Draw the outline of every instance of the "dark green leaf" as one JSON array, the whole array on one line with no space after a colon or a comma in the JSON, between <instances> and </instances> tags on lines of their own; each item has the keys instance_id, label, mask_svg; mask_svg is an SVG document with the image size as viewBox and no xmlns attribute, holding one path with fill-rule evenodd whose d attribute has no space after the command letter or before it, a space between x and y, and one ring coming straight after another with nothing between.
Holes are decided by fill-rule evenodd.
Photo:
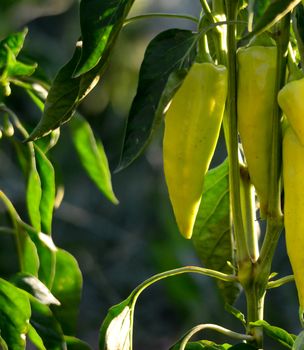
<instances>
[{"instance_id":1,"label":"dark green leaf","mask_svg":"<svg viewBox=\"0 0 304 350\"><path fill-rule=\"evenodd\" d=\"M82 287L82 275L76 260L71 254L63 250L59 249L56 254L56 270L52 288L51 291L54 296L60 301L61 305L52 307L52 310L54 314L59 321L65 334L69 335L73 335L75 334L77 322L79 305L81 297Z\"/></svg>"},{"instance_id":2,"label":"dark green leaf","mask_svg":"<svg viewBox=\"0 0 304 350\"><path fill-rule=\"evenodd\" d=\"M17 56L22 48L23 46L24 41L28 31L26 27L23 31L15 33L10 34L9 36L4 39L0 41L0 68L4 67L6 65L7 59L7 48L9 48L15 56Z\"/></svg>"},{"instance_id":3,"label":"dark green leaf","mask_svg":"<svg viewBox=\"0 0 304 350\"><path fill-rule=\"evenodd\" d=\"M34 329L41 339L44 345L47 350L66 350L66 346L63 333L60 325L52 313L48 306L41 304L37 301L31 300L32 315L30 322ZM37 335L33 340L38 341Z\"/></svg>"},{"instance_id":4,"label":"dark green leaf","mask_svg":"<svg viewBox=\"0 0 304 350\"><path fill-rule=\"evenodd\" d=\"M136 95L133 101L127 122L121 158L118 170L125 168L140 155L151 139L155 130L159 125L167 107L174 94L180 86L195 58L196 54L196 47L197 35L188 30L170 29L158 35L151 41L146 50L143 62L140 69L138 86Z\"/></svg>"},{"instance_id":5,"label":"dark green leaf","mask_svg":"<svg viewBox=\"0 0 304 350\"><path fill-rule=\"evenodd\" d=\"M55 175L53 167L51 163L44 153L40 149L38 146L35 146L35 152L37 164L37 167L41 184L42 193L39 207L41 222L41 227L44 233L50 234L51 232L52 219L55 200Z\"/></svg>"},{"instance_id":6,"label":"dark green leaf","mask_svg":"<svg viewBox=\"0 0 304 350\"><path fill-rule=\"evenodd\" d=\"M256 23L256 22L264 13L266 9L269 5L271 1L272 0L249 0L248 6L249 20L249 27L252 31L252 25Z\"/></svg>"},{"instance_id":7,"label":"dark green leaf","mask_svg":"<svg viewBox=\"0 0 304 350\"><path fill-rule=\"evenodd\" d=\"M75 76L79 76L87 72L97 65L100 61L104 61L104 52L114 45L113 44L134 1L135 0L109 0L105 1L95 0L82 0L80 6L80 21L83 44L83 46L80 60L75 71Z\"/></svg>"},{"instance_id":8,"label":"dark green leaf","mask_svg":"<svg viewBox=\"0 0 304 350\"><path fill-rule=\"evenodd\" d=\"M91 350L90 346L86 343L74 337L69 336L65 336L65 340L67 345L67 350Z\"/></svg>"},{"instance_id":9,"label":"dark green leaf","mask_svg":"<svg viewBox=\"0 0 304 350\"><path fill-rule=\"evenodd\" d=\"M110 308L106 317L102 324L99 335L99 350L130 350L132 342L132 332L133 314L131 304L132 300L130 297L119 304L118 304Z\"/></svg>"},{"instance_id":10,"label":"dark green leaf","mask_svg":"<svg viewBox=\"0 0 304 350\"><path fill-rule=\"evenodd\" d=\"M300 332L296 338L292 348L292 350L303 350L304 348L304 331Z\"/></svg>"},{"instance_id":11,"label":"dark green leaf","mask_svg":"<svg viewBox=\"0 0 304 350\"><path fill-rule=\"evenodd\" d=\"M292 20L294 32L296 37L297 43L298 48L301 59L301 66L304 67L304 6L303 4L299 4L295 9L293 12L292 16Z\"/></svg>"},{"instance_id":12,"label":"dark green leaf","mask_svg":"<svg viewBox=\"0 0 304 350\"><path fill-rule=\"evenodd\" d=\"M11 282L15 284L17 287L26 291L37 299L41 304L50 305L50 304L59 305L60 303L52 294L46 286L39 280L35 277L31 275L23 273L17 273L11 280Z\"/></svg>"},{"instance_id":13,"label":"dark green leaf","mask_svg":"<svg viewBox=\"0 0 304 350\"><path fill-rule=\"evenodd\" d=\"M96 141L92 130L89 124L85 119L78 115L70 124L71 128L73 142L82 164L87 173L104 195L114 204L118 204L118 201L112 189L111 176L107 159L102 143L98 140Z\"/></svg>"},{"instance_id":14,"label":"dark green leaf","mask_svg":"<svg viewBox=\"0 0 304 350\"><path fill-rule=\"evenodd\" d=\"M205 178L203 190L202 199L194 227L192 240L196 251L203 264L208 268L223 272L228 274L232 272L231 268L227 265L227 261L233 262L231 238L230 209L229 198L229 176L228 161L226 160L218 167L209 171ZM234 302L240 291L240 286L236 283L229 283L218 281L218 285L226 302L230 304Z\"/></svg>"},{"instance_id":15,"label":"dark green leaf","mask_svg":"<svg viewBox=\"0 0 304 350\"><path fill-rule=\"evenodd\" d=\"M281 344L291 349L293 347L296 336L293 335L289 333L283 329L275 326L271 326L268 322L261 320L251 323L252 326L262 327L266 335L272 338Z\"/></svg>"},{"instance_id":16,"label":"dark green leaf","mask_svg":"<svg viewBox=\"0 0 304 350\"><path fill-rule=\"evenodd\" d=\"M1 336L6 343L9 349L20 350L24 350L26 342L26 335L29 329L29 320L31 316L31 310L29 300L26 294L10 283L0 278L0 322Z\"/></svg>"},{"instance_id":17,"label":"dark green leaf","mask_svg":"<svg viewBox=\"0 0 304 350\"><path fill-rule=\"evenodd\" d=\"M70 119L73 115L78 105L87 94L93 89L104 72L106 68L106 62L104 60L90 71L77 78L72 78L72 74L80 57L81 48L77 45L74 54L71 60L64 66L60 70L55 78L50 90L46 101L43 115L40 121L27 140L34 140L43 136L56 129ZM105 60L108 57L109 51L108 50L104 55Z\"/></svg>"},{"instance_id":18,"label":"dark green leaf","mask_svg":"<svg viewBox=\"0 0 304 350\"><path fill-rule=\"evenodd\" d=\"M254 26L252 32L248 33L245 37L247 39L251 38L256 35L268 29L276 23L289 12L298 4L302 1L300 0L273 0L269 5L262 16L259 19Z\"/></svg>"}]
</instances>

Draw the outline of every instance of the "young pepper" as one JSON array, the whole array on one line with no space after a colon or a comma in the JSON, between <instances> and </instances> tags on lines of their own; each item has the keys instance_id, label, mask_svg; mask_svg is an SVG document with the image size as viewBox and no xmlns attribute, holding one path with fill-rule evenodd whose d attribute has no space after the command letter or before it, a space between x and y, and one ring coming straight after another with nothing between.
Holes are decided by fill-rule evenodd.
<instances>
[{"instance_id":1,"label":"young pepper","mask_svg":"<svg viewBox=\"0 0 304 350\"><path fill-rule=\"evenodd\" d=\"M272 123L273 109L275 97L276 63L277 50L275 46L254 46L256 45L238 49L237 53L238 65L238 89L237 102L238 126L241 139L251 181L255 188L259 199L261 217L265 217L267 212L268 203L270 176L270 166Z\"/></svg>"},{"instance_id":2,"label":"young pepper","mask_svg":"<svg viewBox=\"0 0 304 350\"><path fill-rule=\"evenodd\" d=\"M303 146L304 146L304 92L304 78L298 80L294 80L286 84L280 91L278 95L278 101L279 105L286 116L289 122L293 129Z\"/></svg>"},{"instance_id":3,"label":"young pepper","mask_svg":"<svg viewBox=\"0 0 304 350\"><path fill-rule=\"evenodd\" d=\"M227 71L226 67L206 62L204 63L194 63L184 81L174 97L166 115L163 145L164 172L170 198L177 223L181 233L186 239L191 237L202 194L204 176L207 171L215 149L223 116L227 94Z\"/></svg>"},{"instance_id":4,"label":"young pepper","mask_svg":"<svg viewBox=\"0 0 304 350\"><path fill-rule=\"evenodd\" d=\"M284 219L286 239L287 250L294 275L299 299L301 314L304 309L304 256L303 252L304 246L304 223L303 219L304 205L304 184L303 180L304 176L304 146L301 144L292 127L288 126L284 132L283 143L283 171L284 193Z\"/></svg>"}]
</instances>

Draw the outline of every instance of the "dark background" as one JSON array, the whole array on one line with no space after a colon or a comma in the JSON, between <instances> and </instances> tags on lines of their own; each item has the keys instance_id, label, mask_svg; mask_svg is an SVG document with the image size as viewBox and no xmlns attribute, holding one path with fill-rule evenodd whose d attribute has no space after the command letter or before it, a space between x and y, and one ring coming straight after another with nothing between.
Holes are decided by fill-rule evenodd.
<instances>
[{"instance_id":1,"label":"dark background","mask_svg":"<svg viewBox=\"0 0 304 350\"><path fill-rule=\"evenodd\" d=\"M71 252L77 258L84 277L84 288L79 321L78 336L97 349L99 327L109 307L127 297L131 290L148 277L162 271L186 265L201 264L190 243L179 235L169 202L162 169L161 128L143 156L127 169L113 176L113 186L120 203L117 207L107 201L85 174L72 146L68 129L63 126L60 141L50 154L56 167L57 182L64 188L64 200L54 216L53 233L55 243ZM188 329L199 323L216 323L234 330L243 331L241 324L224 310L223 303L211 279L189 275L173 278L154 285L142 294L138 302L135 315L135 349L157 350L167 349ZM108 72L95 89L81 105L80 110L92 126L96 135L102 139L112 171L118 164L125 122L132 99L136 91L138 71L148 42L160 31L174 27L195 29L192 23L184 20L160 19L149 19L131 24L122 30L114 52ZM78 1L69 0L31 1L0 0L0 38L27 25L29 29L24 52L36 61L49 78L53 79L59 68L70 59L76 41L80 34L78 16ZM269 292L266 298L266 320L296 334L299 330L295 285L291 284ZM25 197L24 182L12 149L2 140L0 151L0 187L23 214ZM199 16L200 7L199 0L184 1L180 0L140 0L135 2L130 16L147 12L182 12ZM39 120L40 114L20 90L14 89L9 103L21 119L33 125ZM9 274L15 262L6 238L1 238L0 251L1 272L4 277ZM282 236L273 268L282 276L291 272L284 246L284 237ZM212 165L218 165L225 157L222 141ZM223 342L230 341L208 332L205 337ZM236 305L244 310L244 301L241 295Z\"/></svg>"}]
</instances>

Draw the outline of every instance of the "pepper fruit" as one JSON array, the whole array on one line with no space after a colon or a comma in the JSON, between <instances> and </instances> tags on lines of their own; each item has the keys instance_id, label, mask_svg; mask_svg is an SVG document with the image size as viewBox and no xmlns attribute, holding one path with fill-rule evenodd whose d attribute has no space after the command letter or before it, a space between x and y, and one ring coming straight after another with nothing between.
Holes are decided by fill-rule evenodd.
<instances>
[{"instance_id":1,"label":"pepper fruit","mask_svg":"<svg viewBox=\"0 0 304 350\"><path fill-rule=\"evenodd\" d=\"M278 96L278 101L279 105L286 116L289 122L300 141L304 146L304 87L304 78L292 81L288 83L279 91Z\"/></svg>"},{"instance_id":2,"label":"pepper fruit","mask_svg":"<svg viewBox=\"0 0 304 350\"><path fill-rule=\"evenodd\" d=\"M277 50L275 46L262 46L258 45L241 48L237 51L238 67L238 87L237 102L238 126L241 139L251 181L255 188L259 199L261 218L265 217L267 212L269 195L270 171L270 165L272 125L273 109L275 98L276 66L276 62Z\"/></svg>"},{"instance_id":3,"label":"pepper fruit","mask_svg":"<svg viewBox=\"0 0 304 350\"><path fill-rule=\"evenodd\" d=\"M292 127L288 126L284 132L283 141L283 172L284 194L284 220L286 239L287 251L294 275L300 306L300 310L304 310L304 256L303 252L304 246L304 223L303 219L304 205L304 184L303 180L304 174L304 146L301 144Z\"/></svg>"},{"instance_id":4,"label":"pepper fruit","mask_svg":"<svg viewBox=\"0 0 304 350\"><path fill-rule=\"evenodd\" d=\"M164 171L170 199L178 226L181 233L185 238L190 239L202 196L204 177L210 164L217 142L224 111L227 94L227 71L226 67L208 62L194 63L190 69L185 79L173 99L166 114L163 147Z\"/></svg>"}]
</instances>

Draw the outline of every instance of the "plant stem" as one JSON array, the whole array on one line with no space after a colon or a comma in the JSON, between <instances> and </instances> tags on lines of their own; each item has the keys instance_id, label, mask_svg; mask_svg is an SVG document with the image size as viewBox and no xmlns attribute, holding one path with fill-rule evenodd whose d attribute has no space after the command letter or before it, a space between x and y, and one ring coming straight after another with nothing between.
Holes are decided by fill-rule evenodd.
<instances>
[{"instance_id":1,"label":"plant stem","mask_svg":"<svg viewBox=\"0 0 304 350\"><path fill-rule=\"evenodd\" d=\"M237 120L237 107L236 103L237 99L236 49L236 42L235 37L236 29L236 25L233 23L227 27L227 39L228 57L227 61L228 69L228 101L227 105L228 115L227 113L228 121L227 125L228 133L228 141L229 171L230 195L234 233L237 249L237 262L239 270L244 262L250 261L249 254L244 233L243 220L242 221L240 194L240 175L238 155L238 143ZM227 9L227 16L228 21L235 21L236 19L238 1L236 0L226 1Z\"/></svg>"},{"instance_id":2,"label":"plant stem","mask_svg":"<svg viewBox=\"0 0 304 350\"><path fill-rule=\"evenodd\" d=\"M134 22L138 20L153 18L168 18L183 19L191 21L197 24L199 22L198 18L195 17L187 14L167 13L146 13L148 14L138 15L133 17L127 18L124 22L124 26Z\"/></svg>"}]
</instances>

